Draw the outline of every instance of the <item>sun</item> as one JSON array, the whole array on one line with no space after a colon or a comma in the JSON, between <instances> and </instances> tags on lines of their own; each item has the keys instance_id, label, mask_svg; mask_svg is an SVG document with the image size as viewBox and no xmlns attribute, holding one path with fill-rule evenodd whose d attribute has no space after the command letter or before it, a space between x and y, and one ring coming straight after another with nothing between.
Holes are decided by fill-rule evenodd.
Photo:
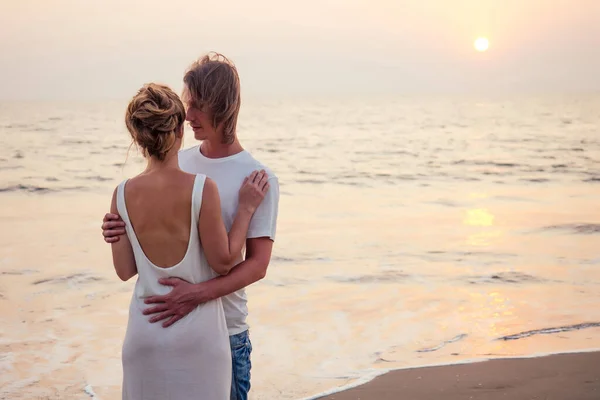
<instances>
[{"instance_id":1,"label":"sun","mask_svg":"<svg viewBox=\"0 0 600 400\"><path fill-rule=\"evenodd\" d=\"M489 47L489 41L487 38L483 37L480 37L475 40L474 45L475 49L480 52L485 52Z\"/></svg>"}]
</instances>

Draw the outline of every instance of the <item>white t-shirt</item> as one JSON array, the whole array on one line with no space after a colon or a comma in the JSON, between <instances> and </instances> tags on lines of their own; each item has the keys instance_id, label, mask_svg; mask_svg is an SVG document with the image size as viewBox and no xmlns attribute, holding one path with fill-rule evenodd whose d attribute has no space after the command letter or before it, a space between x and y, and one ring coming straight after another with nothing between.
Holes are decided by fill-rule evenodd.
<instances>
[{"instance_id":1,"label":"white t-shirt","mask_svg":"<svg viewBox=\"0 0 600 400\"><path fill-rule=\"evenodd\" d=\"M273 172L252 157L250 153L245 151L223 158L206 158L200 151L199 146L195 146L179 152L179 164L181 169L186 172L196 174L205 174L217 184L221 201L222 215L227 231L231 229L238 205L238 194L243 180L255 170L264 169L268 174L270 187L263 201L253 216L249 228L247 238L269 237L271 241L275 239L279 197L279 190L278 179ZM248 327L246 320L248 312L245 288L221 298L222 299L229 335L234 335L246 331ZM241 253L236 264L244 260Z\"/></svg>"}]
</instances>

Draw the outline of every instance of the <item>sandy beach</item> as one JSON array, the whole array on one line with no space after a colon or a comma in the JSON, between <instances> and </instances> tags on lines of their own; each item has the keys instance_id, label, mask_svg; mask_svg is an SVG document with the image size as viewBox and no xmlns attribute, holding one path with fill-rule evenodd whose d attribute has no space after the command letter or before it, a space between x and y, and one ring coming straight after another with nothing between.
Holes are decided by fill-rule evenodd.
<instances>
[{"instance_id":1,"label":"sandy beach","mask_svg":"<svg viewBox=\"0 0 600 400\"><path fill-rule=\"evenodd\" d=\"M468 364L399 370L385 374L364 385L330 396L322 397L323 400L398 400L435 400L439 399L452 400L529 400L533 399L554 400L600 400L600 352L588 352L556 355L537 358L500 359Z\"/></svg>"}]
</instances>

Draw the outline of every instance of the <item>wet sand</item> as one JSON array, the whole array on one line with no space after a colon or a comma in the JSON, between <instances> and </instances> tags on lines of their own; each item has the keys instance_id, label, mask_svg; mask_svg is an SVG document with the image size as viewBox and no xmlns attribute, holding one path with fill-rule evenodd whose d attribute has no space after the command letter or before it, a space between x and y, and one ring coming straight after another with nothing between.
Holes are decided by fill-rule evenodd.
<instances>
[{"instance_id":1,"label":"wet sand","mask_svg":"<svg viewBox=\"0 0 600 400\"><path fill-rule=\"evenodd\" d=\"M534 399L547 400L600 400L600 352L589 352L555 355L537 358L515 359L501 359L467 364L399 370L385 374L364 385L340 393L320 398L324 400L436 400L440 399L451 400L530 400Z\"/></svg>"}]
</instances>

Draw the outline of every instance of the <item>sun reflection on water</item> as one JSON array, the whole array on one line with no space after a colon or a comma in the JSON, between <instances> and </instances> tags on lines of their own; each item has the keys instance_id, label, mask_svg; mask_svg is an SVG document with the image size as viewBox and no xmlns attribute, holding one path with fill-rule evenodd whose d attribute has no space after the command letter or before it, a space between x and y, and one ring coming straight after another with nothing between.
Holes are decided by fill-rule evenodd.
<instances>
[{"instance_id":1,"label":"sun reflection on water","mask_svg":"<svg viewBox=\"0 0 600 400\"><path fill-rule=\"evenodd\" d=\"M464 224L470 226L493 226L495 217L488 210L481 208L477 208L475 209L467 210L466 215L463 221Z\"/></svg>"}]
</instances>

